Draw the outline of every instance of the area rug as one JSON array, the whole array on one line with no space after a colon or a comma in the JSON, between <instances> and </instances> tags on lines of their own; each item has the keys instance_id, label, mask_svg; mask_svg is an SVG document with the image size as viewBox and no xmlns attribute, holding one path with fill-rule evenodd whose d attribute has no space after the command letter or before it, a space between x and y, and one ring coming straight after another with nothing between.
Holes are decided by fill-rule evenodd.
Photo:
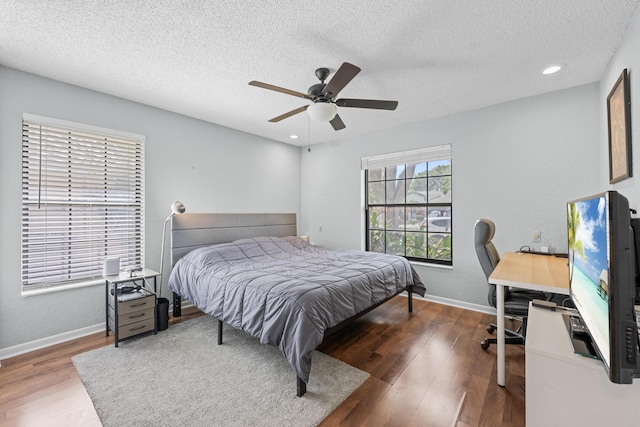
<instances>
[{"instance_id":1,"label":"area rug","mask_svg":"<svg viewBox=\"0 0 640 427\"><path fill-rule=\"evenodd\" d=\"M75 356L72 360L92 401L104 427L179 425L200 426L316 426L368 378L369 374L317 351L313 352L311 375L306 394L302 397L296 397L296 374L276 346L261 345L258 340L241 331L225 325L223 345L217 345L217 321L208 315L169 327L156 335L148 335L121 342L118 348L108 346Z\"/></svg>"}]
</instances>

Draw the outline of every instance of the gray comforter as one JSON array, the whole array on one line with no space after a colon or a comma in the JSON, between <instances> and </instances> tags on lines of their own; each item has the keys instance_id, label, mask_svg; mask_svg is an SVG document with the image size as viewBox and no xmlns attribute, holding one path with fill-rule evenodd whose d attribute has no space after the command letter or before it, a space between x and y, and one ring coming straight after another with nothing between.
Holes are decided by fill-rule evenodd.
<instances>
[{"instance_id":1,"label":"gray comforter","mask_svg":"<svg viewBox=\"0 0 640 427\"><path fill-rule=\"evenodd\" d=\"M195 249L177 262L169 279L169 288L190 301L201 310L234 327L239 328L256 337L264 344L277 345L300 378L308 383L311 362L311 353L322 341L326 330L413 284L414 293L424 295L425 287L407 260L401 257L362 251L334 250L312 245L297 237L260 237Z\"/></svg>"}]
</instances>

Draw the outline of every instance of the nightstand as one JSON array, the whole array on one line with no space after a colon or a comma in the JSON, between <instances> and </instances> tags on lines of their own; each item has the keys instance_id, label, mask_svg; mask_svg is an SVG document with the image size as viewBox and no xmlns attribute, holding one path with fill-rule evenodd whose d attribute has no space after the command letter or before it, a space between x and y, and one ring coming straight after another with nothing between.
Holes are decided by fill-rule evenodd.
<instances>
[{"instance_id":1,"label":"nightstand","mask_svg":"<svg viewBox=\"0 0 640 427\"><path fill-rule=\"evenodd\" d=\"M105 276L106 336L108 336L110 329L114 334L116 348L121 340L153 331L157 335L156 322L156 297L158 272L146 268L132 274L128 272L122 272L116 275ZM127 287L140 287L140 289L129 292L121 292Z\"/></svg>"}]
</instances>

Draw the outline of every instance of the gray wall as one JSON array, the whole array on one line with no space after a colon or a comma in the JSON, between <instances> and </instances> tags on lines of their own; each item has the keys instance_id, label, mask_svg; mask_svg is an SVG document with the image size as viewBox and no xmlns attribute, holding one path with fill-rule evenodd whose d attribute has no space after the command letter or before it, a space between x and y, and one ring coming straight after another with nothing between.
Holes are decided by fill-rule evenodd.
<instances>
[{"instance_id":1,"label":"gray wall","mask_svg":"<svg viewBox=\"0 0 640 427\"><path fill-rule=\"evenodd\" d=\"M360 248L363 227L360 157L447 143L452 144L453 160L453 269L417 266L430 295L475 304L487 305L486 282L477 260L473 246L473 226L476 219L483 217L494 219L497 227L495 242L500 251L512 251L531 243L532 231L542 231L543 241L561 251L566 251L566 201L604 190L607 182L601 179L601 168L606 167L606 158L602 155L606 142L600 139L601 114L598 84L593 84L549 94L515 101L359 137L313 146L311 152L302 152L302 231L318 244L355 249Z\"/></svg>"},{"instance_id":2,"label":"gray wall","mask_svg":"<svg viewBox=\"0 0 640 427\"><path fill-rule=\"evenodd\" d=\"M630 206L640 212L640 183L639 179L640 173L640 53L638 49L638 40L640 40L640 9L629 25L624 38L611 61L600 83L599 107L603 118L600 133L600 139L604 144L608 139L608 129L606 125L607 112L606 107L606 98L619 77L623 69L628 68L630 75L632 130L632 141L633 149L632 154L634 169L634 177L617 183L610 187L629 198ZM601 182L608 182L608 163L602 170ZM604 146L601 155L604 162L608 155L606 146Z\"/></svg>"},{"instance_id":3,"label":"gray wall","mask_svg":"<svg viewBox=\"0 0 640 427\"><path fill-rule=\"evenodd\" d=\"M159 270L161 231L173 201L181 199L189 212L291 212L300 213L300 150L295 147L92 91L43 78L0 66L0 343L0 354L9 347L97 325L104 322L104 286L96 286L26 297L20 295L21 156L21 119L24 112L102 127L146 135L146 238L145 242L146 266Z\"/></svg>"}]
</instances>

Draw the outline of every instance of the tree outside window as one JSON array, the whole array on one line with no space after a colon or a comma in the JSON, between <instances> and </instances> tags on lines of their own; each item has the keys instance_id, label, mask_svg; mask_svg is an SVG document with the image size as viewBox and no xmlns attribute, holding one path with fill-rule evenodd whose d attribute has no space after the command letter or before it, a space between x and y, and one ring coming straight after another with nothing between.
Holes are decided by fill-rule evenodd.
<instances>
[{"instance_id":1,"label":"tree outside window","mask_svg":"<svg viewBox=\"0 0 640 427\"><path fill-rule=\"evenodd\" d=\"M413 260L452 265L452 190L451 159L421 161L369 169L365 171L367 227L367 250L403 256Z\"/></svg>"}]
</instances>

